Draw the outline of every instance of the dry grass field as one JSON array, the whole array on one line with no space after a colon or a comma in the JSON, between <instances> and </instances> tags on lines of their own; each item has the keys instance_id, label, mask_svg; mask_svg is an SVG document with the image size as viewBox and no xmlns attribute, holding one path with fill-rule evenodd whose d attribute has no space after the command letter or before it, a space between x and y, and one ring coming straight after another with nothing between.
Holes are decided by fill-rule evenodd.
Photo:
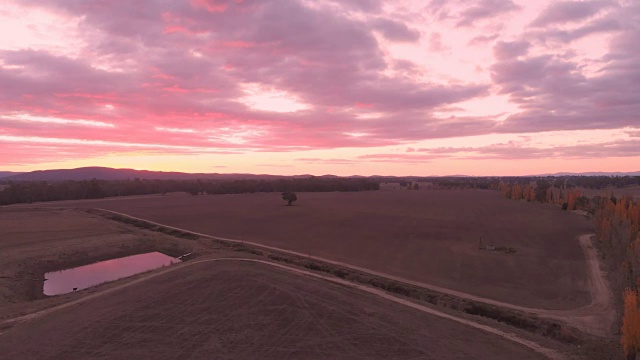
<instances>
[{"instance_id":1,"label":"dry grass field","mask_svg":"<svg viewBox=\"0 0 640 360\"><path fill-rule=\"evenodd\" d=\"M81 210L61 209L0 208L0 318L11 309L44 297L42 293L44 273L82 265L111 258L153 251L161 251L170 255L177 256L193 250L196 245L194 242L157 233L147 232L104 219L103 217L91 215Z\"/></svg>"},{"instance_id":2,"label":"dry grass field","mask_svg":"<svg viewBox=\"0 0 640 360\"><path fill-rule=\"evenodd\" d=\"M106 208L161 223L207 234L246 240L298 251L460 291L525 306L558 309L578 307L589 303L584 255L578 241L578 235L592 231L592 225L588 220L550 205L520 202L503 199L498 192L478 190L430 190L410 191L387 188L376 192L344 193L299 193L296 205L289 208L277 193L200 196L177 194L131 198L60 202L54 206ZM516 254L482 251L478 249L480 235L486 243L516 248Z\"/></svg>"},{"instance_id":3,"label":"dry grass field","mask_svg":"<svg viewBox=\"0 0 640 360\"><path fill-rule=\"evenodd\" d=\"M85 359L90 358L135 359L256 359L320 359L389 359L542 359L540 355L503 339L344 287L296 275L261 264L226 262L198 264L171 272L129 288L91 300L71 308L61 310L19 326L0 336L0 359Z\"/></svg>"},{"instance_id":4,"label":"dry grass field","mask_svg":"<svg viewBox=\"0 0 640 360\"><path fill-rule=\"evenodd\" d=\"M4 207L0 209L0 346L0 358L173 358L178 357L207 358L254 358L257 352L264 358L428 358L439 359L476 358L481 359L540 358L532 349L459 323L441 318L348 286L289 273L263 264L209 261L221 257L256 257L251 252L240 252L205 237L198 239L169 236L165 230L147 230L84 211L86 207L122 207L134 206L139 211L170 206L181 223L185 221L180 207L241 215L237 202L242 203L247 214L256 218L261 211L270 221L287 216L322 234L323 222L314 223L304 219L317 212L322 217L347 215L338 210L328 211L328 204L350 199L351 209L358 208L357 214L371 214L366 209L391 195L412 207L402 215L417 213L426 197L439 194L406 193L389 189L377 193L345 194L300 194L300 205L287 208L277 194L218 196L189 196L180 194ZM207 263L190 262L60 296L46 297L42 295L43 273L116 257L157 250L175 256L193 251ZM580 358L599 359L611 350L612 344L584 339ZM510 334L515 331L525 338L532 334L491 320L455 311L454 316L485 324ZM532 340L544 347L575 353L572 349L536 334ZM247 237L248 229L240 229L241 234L233 234L234 226L242 226L243 221L228 224L226 237ZM494 261L523 253L519 249L514 255L480 252ZM297 237L285 227L278 232L291 242ZM381 261L368 266L384 271L386 262ZM370 235L373 231L360 222L362 232ZM400 274L410 274L409 267L399 266ZM374 221L365 223L371 227L383 228ZM422 209L423 218L436 215ZM475 196L485 196L488 192L470 192ZM357 230L351 236L362 243ZM480 250L469 248L466 256ZM422 231L415 224L409 231ZM428 241L412 244L426 246ZM169 224L172 219L158 219ZM372 259L375 252L365 252ZM437 308L447 311L447 304ZM519 206L532 204L511 202ZM345 256L344 262L355 263Z\"/></svg>"}]
</instances>

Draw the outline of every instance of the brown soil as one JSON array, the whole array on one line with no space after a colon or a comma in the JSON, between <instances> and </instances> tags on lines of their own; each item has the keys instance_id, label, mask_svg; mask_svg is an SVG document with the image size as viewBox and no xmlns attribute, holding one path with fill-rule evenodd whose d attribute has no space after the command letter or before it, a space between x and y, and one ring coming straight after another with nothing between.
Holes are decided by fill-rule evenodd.
<instances>
[{"instance_id":1,"label":"brown soil","mask_svg":"<svg viewBox=\"0 0 640 360\"><path fill-rule=\"evenodd\" d=\"M610 336L617 332L613 325L615 313L611 300L611 293L605 275L601 270L597 251L591 241L592 235L588 234L580 236L580 243L584 253L589 275L589 289L591 300L589 305L573 309L553 310L526 307L485 298L466 293L411 280L319 257L242 240L210 236L202 233L196 233L162 224L157 223L108 210L90 209L91 213L100 214L112 220L163 233L175 233L184 236L197 236L205 243L210 240L208 244L220 246L238 252L246 253L331 274L355 282L370 285L395 293L491 318L537 333L542 333L566 342L575 343L576 339L567 328L557 328L559 324L530 316L538 315L544 318L559 320L586 333L599 336ZM490 309L495 306L500 309Z\"/></svg>"},{"instance_id":2,"label":"brown soil","mask_svg":"<svg viewBox=\"0 0 640 360\"><path fill-rule=\"evenodd\" d=\"M264 194L197 196L178 194L137 198L60 202L54 206L100 207L206 234L246 240L306 253L417 281L423 282L513 304L537 308L570 309L587 305L591 302L584 255L577 237L592 230L591 223L580 216L562 211L554 206L503 199L498 192L476 190L432 190L410 191L381 190L376 192L348 193L299 193L297 205L288 208L276 193ZM480 235L485 243L516 248L515 254L478 250Z\"/></svg>"},{"instance_id":3,"label":"brown soil","mask_svg":"<svg viewBox=\"0 0 640 360\"><path fill-rule=\"evenodd\" d=\"M50 271L60 270L111 258L154 251L159 251L175 257L192 251L198 246L196 242L132 228L88 213L82 210L56 209L1 208L0 216L0 318L20 307L26 302L46 298L42 293L44 274Z\"/></svg>"},{"instance_id":4,"label":"brown soil","mask_svg":"<svg viewBox=\"0 0 640 360\"><path fill-rule=\"evenodd\" d=\"M82 319L74 319L74 309L93 308L85 313L107 313L103 305L102 299L123 298L132 300L125 295L165 277L165 271L186 274L189 270L180 270L183 265L198 270L200 264L190 262L174 267L136 276L74 293L53 297L42 297L42 275L46 272L85 264L109 258L151 251L161 251L174 256L194 251L199 257L209 254L215 257L230 256L253 256L252 251L245 252L243 247L230 247L203 237L195 240L192 235L158 228L148 231L79 210L51 207L47 209L17 206L0 209L0 265L0 293L3 297L0 303L0 348L5 349L8 341L16 341L11 346L19 348L15 353L16 358L27 357L32 349L19 349L27 344L26 338L3 338L24 330L39 342L52 334L39 331L39 324L49 322L48 318L65 313L67 317L55 327L67 322L74 324ZM485 347L493 348L508 340L509 346L522 350L521 345L545 354L550 353L538 344L558 350L567 347L547 339L538 337L493 321L448 309L446 305L426 308L421 301L410 302L376 289L355 284L330 275L326 279L352 288L357 287L360 298L372 295L396 302L385 306L402 304L406 311L420 310L418 316L427 317L421 326L429 325L422 331L433 332L431 323L447 322L452 330L455 326L461 335L452 333L432 347L439 349L459 344L460 339L465 339L468 332L480 332L483 345L478 346L471 342L467 350L460 353L462 358L468 358L468 352L476 348L481 351L481 358L501 358L484 351ZM603 354L619 354L619 345L590 341L582 343L580 358L604 359ZM173 292L173 286L193 287L188 281L210 284L216 283L189 278L179 285L170 285L166 291ZM76 331L73 336L84 339L85 344L98 341L84 338ZM319 354L304 354L300 357L324 357ZM390 353L392 357L402 357L403 352ZM52 354L53 358L64 358L68 356ZM366 308L369 303L355 299ZM445 355L454 358L455 350ZM119 357L118 352L114 350L112 357ZM88 330L92 326L87 323L83 327ZM433 322L432 314L440 317ZM270 259L264 254L257 258ZM282 284L272 284L276 289ZM127 353L121 357L135 356ZM58 337L63 345L65 339ZM177 236L166 236L163 232ZM225 357L239 357L234 354ZM350 357L344 354L336 357ZM318 342L326 341L321 337ZM502 340L494 335L507 339ZM430 357L415 355L421 358Z\"/></svg>"},{"instance_id":5,"label":"brown soil","mask_svg":"<svg viewBox=\"0 0 640 360\"><path fill-rule=\"evenodd\" d=\"M353 359L388 358L455 359L467 358L482 359L542 359L540 355L501 338L442 319L347 288L295 275L260 264L215 262L196 264L182 270L172 271L121 291L96 298L71 308L64 309L15 327L0 337L1 358L27 358L78 359L107 357L113 359L152 358L216 358L220 359L345 358ZM36 338L37 346L31 345Z\"/></svg>"}]
</instances>

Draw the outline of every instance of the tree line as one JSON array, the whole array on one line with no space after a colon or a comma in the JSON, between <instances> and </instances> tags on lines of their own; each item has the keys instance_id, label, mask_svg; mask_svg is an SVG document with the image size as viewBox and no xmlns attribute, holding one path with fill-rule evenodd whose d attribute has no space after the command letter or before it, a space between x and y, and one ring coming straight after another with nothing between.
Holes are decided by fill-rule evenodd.
<instances>
[{"instance_id":1,"label":"tree line","mask_svg":"<svg viewBox=\"0 0 640 360\"><path fill-rule=\"evenodd\" d=\"M580 182L574 182L568 186L566 179L555 183L544 179L538 179L535 183L529 182L501 183L499 187L505 197L511 199L531 202L536 201L558 205L565 210L583 210L592 215L596 234L596 244L602 255L613 293L621 332L621 341L627 359L635 359L640 347L640 202L630 195L616 196L604 190L602 194L590 197L585 196L574 186ZM585 181L582 185L602 183ZM626 180L619 183L626 184Z\"/></svg>"},{"instance_id":2,"label":"tree line","mask_svg":"<svg viewBox=\"0 0 640 360\"><path fill-rule=\"evenodd\" d=\"M426 189L443 189L448 190L471 189L496 189L501 178L495 177L463 177L449 176L447 177L407 177L403 178L389 177L376 177L380 182L391 183L399 183L400 186L409 189L409 186L412 186L411 190L420 190L414 186L420 183L424 183L429 185Z\"/></svg>"},{"instance_id":3,"label":"tree line","mask_svg":"<svg viewBox=\"0 0 640 360\"><path fill-rule=\"evenodd\" d=\"M636 354L640 349L640 306L638 293L640 285L640 202L629 195L617 198L612 196L596 203L597 208L594 219L596 234L599 241L599 247L609 268L607 269L616 301L617 313L622 315L621 340L627 358L635 359Z\"/></svg>"},{"instance_id":4,"label":"tree line","mask_svg":"<svg viewBox=\"0 0 640 360\"><path fill-rule=\"evenodd\" d=\"M539 202L560 205L563 210L584 210L594 214L596 209L596 205L602 201L600 196L590 198L582 194L578 188L568 186L562 183L557 188L554 183L544 179L539 179L535 182L522 183L518 182L512 184L501 182L498 187L505 197L514 200L523 200L529 202Z\"/></svg>"},{"instance_id":5,"label":"tree line","mask_svg":"<svg viewBox=\"0 0 640 360\"><path fill-rule=\"evenodd\" d=\"M621 188L634 185L640 185L640 176L567 176L566 179L569 184L574 186L595 189L604 189L610 187Z\"/></svg>"},{"instance_id":6,"label":"tree line","mask_svg":"<svg viewBox=\"0 0 640 360\"><path fill-rule=\"evenodd\" d=\"M568 175L556 175L552 176L525 176L483 177L461 176L427 177L374 177L379 181L385 183L400 183L400 186L405 187L411 182L416 183L416 182L429 184L428 189L480 189L503 190L503 184L519 184L523 188L528 184L548 183L552 188L564 190L578 188L598 189L615 188L622 188L635 185L640 185L640 176L590 176ZM531 201L541 201L538 199Z\"/></svg>"},{"instance_id":7,"label":"tree line","mask_svg":"<svg viewBox=\"0 0 640 360\"><path fill-rule=\"evenodd\" d=\"M500 181L511 183L535 183L541 180L548 182L554 187L567 189L576 188L584 188L600 190L608 188L622 188L635 185L640 185L640 176L589 176L567 175L560 175L556 176L546 176L502 177Z\"/></svg>"},{"instance_id":8,"label":"tree line","mask_svg":"<svg viewBox=\"0 0 640 360\"><path fill-rule=\"evenodd\" d=\"M170 192L186 192L193 195L214 194L234 194L264 192L324 192L339 191L343 192L379 190L380 186L377 181L365 179L304 177L298 178L267 180L147 180L142 179L124 180L97 180L97 179L78 181L14 181L6 182L0 192L0 205L48 201L91 199L96 199L108 197L155 194L162 194Z\"/></svg>"}]
</instances>

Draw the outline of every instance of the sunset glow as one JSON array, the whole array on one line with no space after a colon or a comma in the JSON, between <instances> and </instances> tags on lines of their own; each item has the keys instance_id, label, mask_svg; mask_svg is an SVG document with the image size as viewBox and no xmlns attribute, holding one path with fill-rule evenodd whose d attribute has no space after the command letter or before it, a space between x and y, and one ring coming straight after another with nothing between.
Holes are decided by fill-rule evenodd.
<instances>
[{"instance_id":1,"label":"sunset glow","mask_svg":"<svg viewBox=\"0 0 640 360\"><path fill-rule=\"evenodd\" d=\"M632 0L581 1L463 0L425 2L404 0L313 1L301 0L208 0L141 3L135 2L4 0L0 10L0 170L21 171L92 166L192 172L365 175L523 175L560 172L640 171L640 3Z\"/></svg>"}]
</instances>

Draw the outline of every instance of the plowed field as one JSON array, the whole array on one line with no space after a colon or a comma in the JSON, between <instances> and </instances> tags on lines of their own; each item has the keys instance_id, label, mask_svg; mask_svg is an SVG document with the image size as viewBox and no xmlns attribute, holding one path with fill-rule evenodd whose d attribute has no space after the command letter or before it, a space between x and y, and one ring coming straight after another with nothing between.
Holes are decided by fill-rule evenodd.
<instances>
[{"instance_id":1,"label":"plowed field","mask_svg":"<svg viewBox=\"0 0 640 360\"><path fill-rule=\"evenodd\" d=\"M279 194L271 193L232 195L191 196L184 194L77 202L59 202L55 206L101 207L169 225L207 234L246 240L306 253L488 298L524 306L554 309L570 309L589 304L586 264L578 239L579 235L592 231L592 224L587 219L546 204L521 202L505 199L496 191L470 190L382 190L373 192L347 193L299 193L295 206L286 206ZM516 254L478 250L481 235L484 243L516 248Z\"/></svg>"},{"instance_id":2,"label":"plowed field","mask_svg":"<svg viewBox=\"0 0 640 360\"><path fill-rule=\"evenodd\" d=\"M212 262L197 264L164 274L155 278L50 314L17 326L0 336L0 359L69 359L105 358L114 359L256 359L310 359L356 359L391 358L414 359L541 359L539 355L506 340L378 298L350 289L254 263Z\"/></svg>"}]
</instances>

